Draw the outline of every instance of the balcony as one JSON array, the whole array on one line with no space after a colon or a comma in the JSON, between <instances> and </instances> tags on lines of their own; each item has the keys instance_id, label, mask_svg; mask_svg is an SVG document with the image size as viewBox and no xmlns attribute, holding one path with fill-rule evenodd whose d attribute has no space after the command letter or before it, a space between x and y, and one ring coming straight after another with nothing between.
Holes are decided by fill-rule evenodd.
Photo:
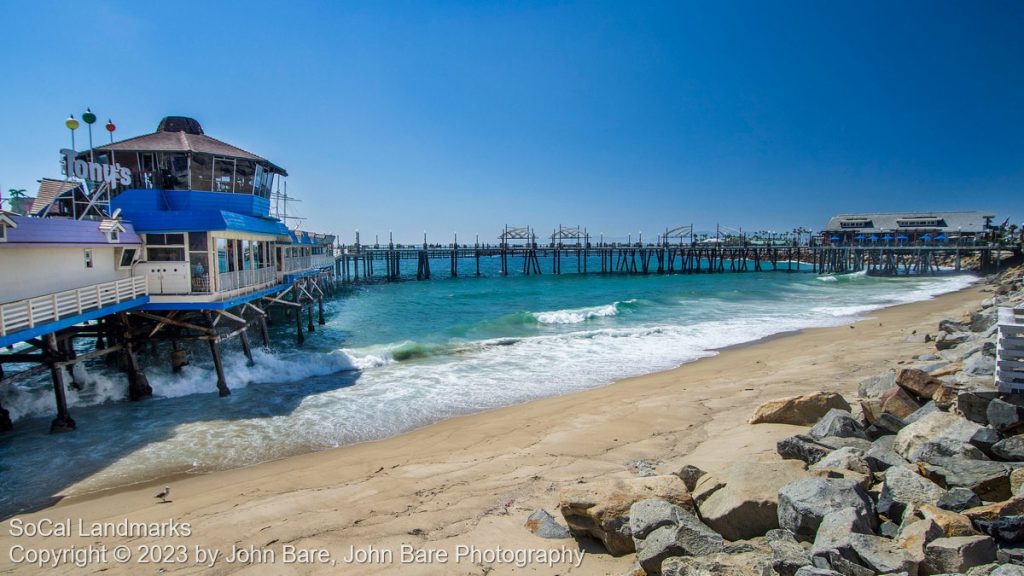
<instances>
[{"instance_id":1,"label":"balcony","mask_svg":"<svg viewBox=\"0 0 1024 576\"><path fill-rule=\"evenodd\" d=\"M281 272L287 274L328 267L333 267L335 261L333 256L328 254L321 254L317 255L312 255L283 258Z\"/></svg>"},{"instance_id":2,"label":"balcony","mask_svg":"<svg viewBox=\"0 0 1024 576\"><path fill-rule=\"evenodd\" d=\"M260 268L221 273L218 274L218 282L219 292L230 292L250 288L255 289L276 281L276 272L274 267L269 266Z\"/></svg>"},{"instance_id":3,"label":"balcony","mask_svg":"<svg viewBox=\"0 0 1024 576\"><path fill-rule=\"evenodd\" d=\"M22 330L80 315L84 313L132 300L148 295L147 282L145 277L133 277L11 302L0 305L0 337Z\"/></svg>"}]
</instances>

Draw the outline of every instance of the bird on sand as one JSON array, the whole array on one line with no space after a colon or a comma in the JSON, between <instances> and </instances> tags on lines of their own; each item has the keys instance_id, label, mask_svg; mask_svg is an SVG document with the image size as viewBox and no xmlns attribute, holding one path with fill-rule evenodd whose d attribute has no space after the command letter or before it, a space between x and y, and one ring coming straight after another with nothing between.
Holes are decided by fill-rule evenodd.
<instances>
[{"instance_id":1,"label":"bird on sand","mask_svg":"<svg viewBox=\"0 0 1024 576\"><path fill-rule=\"evenodd\" d=\"M159 498L162 502L166 503L171 490L169 486L165 486L163 490L154 497Z\"/></svg>"}]
</instances>

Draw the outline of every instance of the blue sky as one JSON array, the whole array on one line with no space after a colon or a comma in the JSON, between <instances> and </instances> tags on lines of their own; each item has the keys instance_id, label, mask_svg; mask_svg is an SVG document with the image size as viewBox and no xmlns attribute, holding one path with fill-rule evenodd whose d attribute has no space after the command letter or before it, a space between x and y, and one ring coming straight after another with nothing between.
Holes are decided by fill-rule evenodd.
<instances>
[{"instance_id":1,"label":"blue sky","mask_svg":"<svg viewBox=\"0 0 1024 576\"><path fill-rule=\"evenodd\" d=\"M163 115L193 115L210 134L266 157L289 170L288 184L307 229L334 232L351 242L354 230L412 241L427 231L432 240L493 239L505 224L550 230L559 224L582 225L611 237L693 223L699 229L714 229L716 223L747 229L820 228L833 212L984 208L1019 223L1024 217L1024 4L1017 2L581 2L577 3L403 2L63 2L6 0L0 4L4 124L0 187L34 189L36 178L58 175L58 150L70 143L63 119L90 106L102 119L114 118L120 139L152 132Z\"/></svg>"}]
</instances>

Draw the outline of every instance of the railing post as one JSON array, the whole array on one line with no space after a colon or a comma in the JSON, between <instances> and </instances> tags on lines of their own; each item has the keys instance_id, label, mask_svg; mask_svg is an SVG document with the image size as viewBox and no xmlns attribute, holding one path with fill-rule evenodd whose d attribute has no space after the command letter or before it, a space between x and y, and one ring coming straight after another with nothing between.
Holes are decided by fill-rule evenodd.
<instances>
[{"instance_id":1,"label":"railing post","mask_svg":"<svg viewBox=\"0 0 1024 576\"><path fill-rule=\"evenodd\" d=\"M59 320L59 313L58 304L57 293L54 293L51 298L53 310L52 311L54 321Z\"/></svg>"}]
</instances>

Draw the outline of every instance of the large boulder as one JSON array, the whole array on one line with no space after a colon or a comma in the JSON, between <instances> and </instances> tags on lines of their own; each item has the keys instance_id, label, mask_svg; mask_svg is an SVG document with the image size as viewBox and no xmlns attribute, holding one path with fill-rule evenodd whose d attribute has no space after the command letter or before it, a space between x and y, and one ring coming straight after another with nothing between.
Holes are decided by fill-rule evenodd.
<instances>
[{"instance_id":1,"label":"large boulder","mask_svg":"<svg viewBox=\"0 0 1024 576\"><path fill-rule=\"evenodd\" d=\"M789 460L799 460L809 465L814 464L831 452L833 448L820 442L812 437L798 434L779 441L776 446L778 454L784 459Z\"/></svg>"},{"instance_id":2,"label":"large boulder","mask_svg":"<svg viewBox=\"0 0 1024 576\"><path fill-rule=\"evenodd\" d=\"M683 520L683 515L690 514L681 507L659 498L653 498L635 502L629 509L629 521L630 531L634 541L645 539L654 530L661 527L679 525Z\"/></svg>"},{"instance_id":3,"label":"large boulder","mask_svg":"<svg viewBox=\"0 0 1024 576\"><path fill-rule=\"evenodd\" d=\"M922 406L909 394L902 388L895 386L880 397L883 411L890 413L905 420Z\"/></svg>"},{"instance_id":4,"label":"large boulder","mask_svg":"<svg viewBox=\"0 0 1024 576\"><path fill-rule=\"evenodd\" d=\"M1010 475L1013 469L1012 465L1000 462L952 457L938 457L930 459L928 463L920 463L919 470L928 478L947 487L961 487L970 489L984 501L1001 501L1009 499L1012 494L1010 482Z\"/></svg>"},{"instance_id":5,"label":"large boulder","mask_svg":"<svg viewBox=\"0 0 1024 576\"><path fill-rule=\"evenodd\" d=\"M698 467L686 463L675 475L682 479L688 491L692 493L698 480L708 473Z\"/></svg>"},{"instance_id":6,"label":"large boulder","mask_svg":"<svg viewBox=\"0 0 1024 576\"><path fill-rule=\"evenodd\" d=\"M933 401L931 401L926 403L903 419L906 424L911 424L932 413L938 412L943 410Z\"/></svg>"},{"instance_id":7,"label":"large boulder","mask_svg":"<svg viewBox=\"0 0 1024 576\"><path fill-rule=\"evenodd\" d=\"M873 440L883 436L894 435L906 426L906 422L900 418L887 412L881 412L872 422L866 430L867 436Z\"/></svg>"},{"instance_id":8,"label":"large boulder","mask_svg":"<svg viewBox=\"0 0 1024 576\"><path fill-rule=\"evenodd\" d=\"M964 536L966 537L938 538L927 545L923 567L926 574L941 574L964 573L971 568L994 562L996 555L996 547L994 541L989 536Z\"/></svg>"},{"instance_id":9,"label":"large boulder","mask_svg":"<svg viewBox=\"0 0 1024 576\"><path fill-rule=\"evenodd\" d=\"M725 552L702 556L687 556L670 558L664 561L661 567L661 575L666 576L774 576L770 558L765 554L757 551L735 552Z\"/></svg>"},{"instance_id":10,"label":"large boulder","mask_svg":"<svg viewBox=\"0 0 1024 576\"><path fill-rule=\"evenodd\" d=\"M764 535L767 531L778 528L778 490L790 482L803 477L802 466L794 461L777 462L739 462L731 466L722 476L725 485L698 504L700 516L707 525L729 541L742 540Z\"/></svg>"},{"instance_id":11,"label":"large boulder","mask_svg":"<svg viewBox=\"0 0 1024 576\"><path fill-rule=\"evenodd\" d=\"M827 556L830 551L834 551L849 559L856 559L849 554L851 546L851 534L873 534L872 523L863 509L849 507L830 511L824 516L815 536L811 550L811 557L818 557Z\"/></svg>"},{"instance_id":12,"label":"large boulder","mask_svg":"<svg viewBox=\"0 0 1024 576\"><path fill-rule=\"evenodd\" d=\"M879 574L888 574L905 573L912 576L917 574L920 560L916 559L912 553L895 545L892 540L871 534L859 534L852 534L850 539L851 549L856 558L856 563L866 567Z\"/></svg>"},{"instance_id":13,"label":"large boulder","mask_svg":"<svg viewBox=\"0 0 1024 576\"><path fill-rule=\"evenodd\" d=\"M994 520L1001 517L1008 516L1020 515L1024 514L1024 497L1014 497L1014 498L977 507L966 510L962 513L973 521L982 520Z\"/></svg>"},{"instance_id":14,"label":"large boulder","mask_svg":"<svg viewBox=\"0 0 1024 576\"><path fill-rule=\"evenodd\" d=\"M864 429L848 410L831 409L819 420L809 432L810 436L817 439L821 439L830 437L849 438L857 438L868 439Z\"/></svg>"},{"instance_id":15,"label":"large boulder","mask_svg":"<svg viewBox=\"0 0 1024 576\"><path fill-rule=\"evenodd\" d=\"M938 450L942 454L947 454L949 447L957 448L960 454L970 448L978 450L969 444L973 436L981 426L953 414L942 412L934 412L904 427L896 436L894 450L909 462L916 462Z\"/></svg>"},{"instance_id":16,"label":"large boulder","mask_svg":"<svg viewBox=\"0 0 1024 576\"><path fill-rule=\"evenodd\" d=\"M937 502L937 507L947 510L958 513L970 508L981 506L983 501L970 489L961 487L952 487Z\"/></svg>"},{"instance_id":17,"label":"large boulder","mask_svg":"<svg viewBox=\"0 0 1024 576\"><path fill-rule=\"evenodd\" d=\"M942 509L930 504L924 504L919 507L918 511L919 515L925 519L933 521L942 531L944 537L972 536L979 534L974 528L971 519L962 514L947 510Z\"/></svg>"},{"instance_id":18,"label":"large boulder","mask_svg":"<svg viewBox=\"0 0 1024 576\"><path fill-rule=\"evenodd\" d=\"M812 425L832 409L850 410L850 405L840 394L829 392L814 392L814 393L768 401L757 408L749 421L750 424L769 423L800 425Z\"/></svg>"},{"instance_id":19,"label":"large boulder","mask_svg":"<svg viewBox=\"0 0 1024 576\"><path fill-rule=\"evenodd\" d=\"M965 361L963 371L966 374L972 376L988 376L993 375L996 365L995 358L982 353L978 353L971 356Z\"/></svg>"},{"instance_id":20,"label":"large boulder","mask_svg":"<svg viewBox=\"0 0 1024 576\"><path fill-rule=\"evenodd\" d=\"M663 560L676 556L699 556L722 552L725 547L723 537L704 525L695 515L683 511L678 524L663 526L652 531L642 540L636 540L637 560L647 574L659 574Z\"/></svg>"},{"instance_id":21,"label":"large boulder","mask_svg":"<svg viewBox=\"0 0 1024 576\"><path fill-rule=\"evenodd\" d=\"M861 381L858 386L858 396L862 398L877 398L896 385L896 374L895 370L890 370L884 373Z\"/></svg>"},{"instance_id":22,"label":"large boulder","mask_svg":"<svg viewBox=\"0 0 1024 576\"><path fill-rule=\"evenodd\" d=\"M776 529L766 533L765 538L771 551L771 561L773 570L780 576L794 576L799 569L806 566L810 566L811 562L807 551L788 530Z\"/></svg>"},{"instance_id":23,"label":"large boulder","mask_svg":"<svg viewBox=\"0 0 1024 576\"><path fill-rule=\"evenodd\" d=\"M942 381L923 370L912 368L900 369L896 379L896 384L908 392L920 398L930 399L938 388L942 386Z\"/></svg>"},{"instance_id":24,"label":"large boulder","mask_svg":"<svg viewBox=\"0 0 1024 576\"><path fill-rule=\"evenodd\" d=\"M904 464L907 462L900 455L895 452L893 448L896 436L890 435L881 437L874 441L870 449L864 454L864 458L871 468L872 472L881 472L892 466Z\"/></svg>"},{"instance_id":25,"label":"large boulder","mask_svg":"<svg viewBox=\"0 0 1024 576\"><path fill-rule=\"evenodd\" d=\"M634 552L635 548L629 525L629 511L632 504L645 499L660 498L691 512L695 509L691 497L681 479L673 475L611 480L567 486L561 489L559 499L560 511L574 534L593 537L601 541L611 555L618 556Z\"/></svg>"},{"instance_id":26,"label":"large boulder","mask_svg":"<svg viewBox=\"0 0 1024 576\"><path fill-rule=\"evenodd\" d=\"M979 531L990 536L1002 545L1007 544L1019 544L1024 542L1024 515L1017 515L1013 516L1005 516L992 520L978 520L973 523Z\"/></svg>"},{"instance_id":27,"label":"large boulder","mask_svg":"<svg viewBox=\"0 0 1024 576\"><path fill-rule=\"evenodd\" d=\"M817 477L811 477L798 480L785 485L779 492L778 516L779 526L793 533L799 540L812 541L825 515L834 510L850 507L863 512L871 523L875 522L874 504L870 497L857 481L849 479L829 479Z\"/></svg>"},{"instance_id":28,"label":"large boulder","mask_svg":"<svg viewBox=\"0 0 1024 576\"><path fill-rule=\"evenodd\" d=\"M931 519L923 519L902 524L894 539L896 545L910 553L912 557L919 562L923 562L925 558L925 552L927 544L939 538L946 537L941 528Z\"/></svg>"},{"instance_id":29,"label":"large boulder","mask_svg":"<svg viewBox=\"0 0 1024 576\"><path fill-rule=\"evenodd\" d=\"M1014 462L1024 461L1024 435L1017 435L1000 440L991 446L991 452L999 458L1008 461L1016 461Z\"/></svg>"},{"instance_id":30,"label":"large boulder","mask_svg":"<svg viewBox=\"0 0 1024 576\"><path fill-rule=\"evenodd\" d=\"M1014 431L1020 428L1024 420L1024 407L1008 402L998 398L994 398L987 406L986 415L990 426L1004 433Z\"/></svg>"},{"instance_id":31,"label":"large boulder","mask_svg":"<svg viewBox=\"0 0 1024 576\"><path fill-rule=\"evenodd\" d=\"M912 504L917 505L929 503L935 503L946 493L943 488L918 474L914 466L908 464L888 468L885 472L884 480L878 501L878 512L885 515L891 519L900 519L907 505Z\"/></svg>"},{"instance_id":32,"label":"large boulder","mask_svg":"<svg viewBox=\"0 0 1024 576\"><path fill-rule=\"evenodd\" d=\"M526 524L527 529L532 533L542 538L551 539L562 539L570 537L570 533L567 528L558 523L552 515L543 509L536 509L528 518Z\"/></svg>"}]
</instances>

